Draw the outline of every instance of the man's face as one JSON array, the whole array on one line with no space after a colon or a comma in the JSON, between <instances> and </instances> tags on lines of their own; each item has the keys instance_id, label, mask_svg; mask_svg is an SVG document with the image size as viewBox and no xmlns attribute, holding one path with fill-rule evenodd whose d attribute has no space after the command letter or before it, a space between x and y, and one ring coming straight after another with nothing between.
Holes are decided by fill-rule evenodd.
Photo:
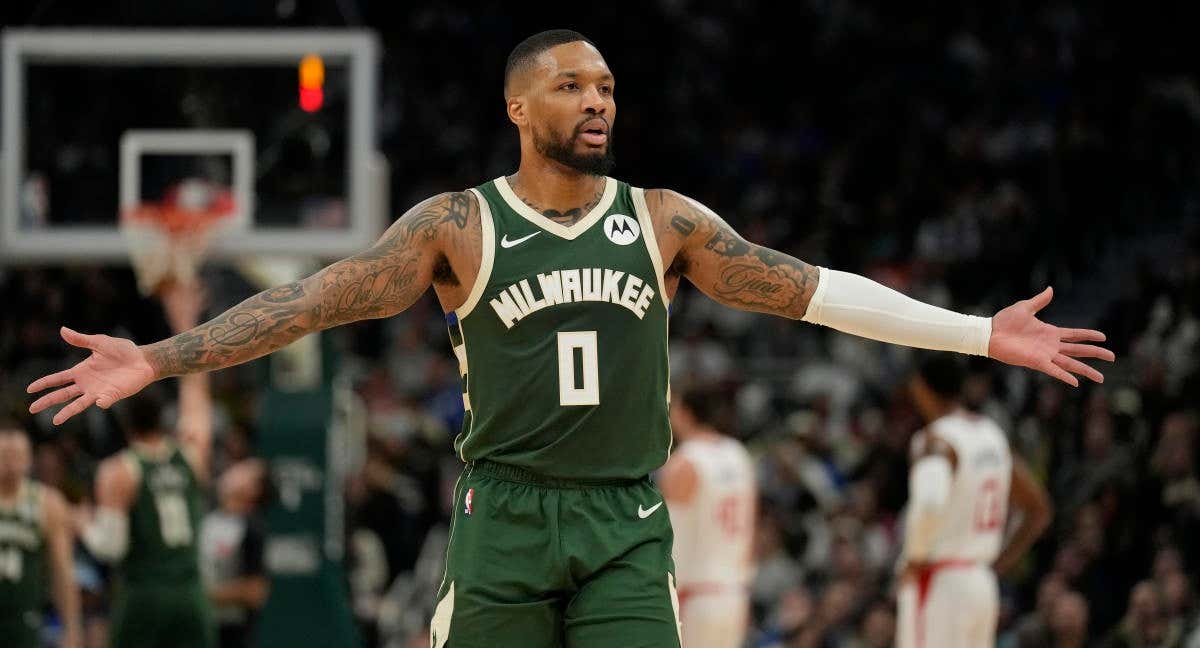
<instances>
[{"instance_id":1,"label":"man's face","mask_svg":"<svg viewBox=\"0 0 1200 648\"><path fill-rule=\"evenodd\" d=\"M540 55L524 83L519 96L524 105L533 142L538 153L580 172L595 175L606 175L615 162L612 151L613 124L615 119L614 79L598 50L590 44L580 41L553 47Z\"/></svg>"},{"instance_id":2,"label":"man's face","mask_svg":"<svg viewBox=\"0 0 1200 648\"><path fill-rule=\"evenodd\" d=\"M0 431L0 480L14 480L25 476L29 469L31 460L29 444L24 434L14 431Z\"/></svg>"}]
</instances>

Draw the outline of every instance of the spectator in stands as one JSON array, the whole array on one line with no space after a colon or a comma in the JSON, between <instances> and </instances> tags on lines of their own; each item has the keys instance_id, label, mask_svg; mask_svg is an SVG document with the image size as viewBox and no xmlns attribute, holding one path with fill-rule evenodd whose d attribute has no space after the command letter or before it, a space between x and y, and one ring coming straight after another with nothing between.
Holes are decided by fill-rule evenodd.
<instances>
[{"instance_id":1,"label":"spectator in stands","mask_svg":"<svg viewBox=\"0 0 1200 648\"><path fill-rule=\"evenodd\" d=\"M1200 483L1195 466L1197 425L1195 415L1182 410L1172 412L1166 416L1162 424L1160 437L1151 460L1152 473L1156 483L1157 504L1162 520L1181 547L1200 547ZM1187 568L1196 569L1199 565L1194 557Z\"/></svg>"},{"instance_id":2,"label":"spectator in stands","mask_svg":"<svg viewBox=\"0 0 1200 648\"><path fill-rule=\"evenodd\" d=\"M1054 648L1085 648L1088 644L1089 639L1088 628L1088 603L1077 591L1067 591L1058 597L1055 602L1051 618L1050 627L1052 640L1048 645Z\"/></svg>"},{"instance_id":3,"label":"spectator in stands","mask_svg":"<svg viewBox=\"0 0 1200 648\"><path fill-rule=\"evenodd\" d=\"M1198 625L1198 621L1194 595L1191 584L1187 576L1180 572L1174 572L1155 580L1155 584L1161 591L1166 615L1170 623L1179 627L1181 636L1186 637L1194 633Z\"/></svg>"},{"instance_id":4,"label":"spectator in stands","mask_svg":"<svg viewBox=\"0 0 1200 648\"><path fill-rule=\"evenodd\" d=\"M915 12L890 3L798 3L796 20L773 21L753 3L640 3L636 22L595 16L597 34L620 26L611 62L637 109L625 127L634 146L620 162L622 180L692 188L750 238L822 263L885 278L889 286L979 311L1023 293L1030 281L1052 281L1059 293L1052 308L1083 325L1099 321L1122 361L1103 389L1076 392L979 362L966 385L969 400L996 420L1013 420L1013 444L1055 493L1063 524L1030 557L1028 575L1006 584L1021 593L1038 588L1013 631L1023 646L1081 646L1108 634L1124 613L1129 588L1146 575L1148 548L1160 546L1150 578L1163 590L1168 616L1189 608L1185 576L1200 576L1200 482L1195 464L1200 256L1197 81L1175 69L1196 50L1188 21L1131 3L985 3ZM897 511L906 498L907 440L916 422L895 397L896 377L907 375L906 357L801 326L714 307L686 285L672 301L672 379L720 382L736 415L730 431L756 446L763 492L776 509L763 512L753 590L757 633L778 645L812 645L827 638L810 594L851 575L863 602L883 595ZM440 543L429 535L448 521L438 489L460 469L449 444L462 419L461 390L439 306L431 299L403 317L337 330L343 369L369 402L372 461L352 482L359 498L346 509L351 528L382 546L388 584L412 578L419 548ZM480 14L449 3L415 3L410 22L379 20L386 3L360 3L362 24L382 24L379 144L392 166L391 204L509 172L515 156L501 116L483 102L462 100L499 83L494 66L462 66L463 58L508 50L515 38L510 25L486 17L506 7L494 2ZM20 266L4 260L0 273L0 405L23 410L27 380L66 360L52 323L100 332L131 331L138 340L161 338L126 268ZM52 438L44 420L33 419L39 476L70 493L82 494L93 462L120 442L108 417L99 411ZM116 154L100 145L91 112L69 105L65 118L34 110L65 137L60 147L31 147L28 171L52 178L94 170ZM214 396L237 422L253 422L261 366L214 374ZM746 92L747 70L772 65L781 46L806 42L790 59L811 93ZM93 19L115 24L171 14L182 4L134 0ZM316 122L278 120L269 102L246 96L247 111L291 138ZM67 25L89 20L71 3L43 3L42 23ZM229 465L252 454L253 435L233 431L225 443ZM857 604L842 632L886 626L876 605L860 619ZM878 411L879 429L868 435L846 415ZM232 276L216 302L231 304L249 295ZM96 196L62 196L49 205L57 216ZM321 11L298 11L288 24L319 26ZM229 20L219 3L202 3L206 21ZM21 2L0 3L0 17L26 18ZM196 87L201 105L228 104ZM645 153L659 145L672 164Z\"/></svg>"},{"instance_id":5,"label":"spectator in stands","mask_svg":"<svg viewBox=\"0 0 1200 648\"><path fill-rule=\"evenodd\" d=\"M1120 623L1106 638L1103 643L1103 648L1173 648L1179 645L1182 638L1182 633L1179 624L1166 617L1161 592L1152 581L1142 581L1136 585L1130 593L1126 614Z\"/></svg>"},{"instance_id":6,"label":"spectator in stands","mask_svg":"<svg viewBox=\"0 0 1200 648\"><path fill-rule=\"evenodd\" d=\"M870 605L860 623L857 637L847 643L847 648L890 648L893 644L896 626L895 607L894 603L886 600L879 600Z\"/></svg>"},{"instance_id":7,"label":"spectator in stands","mask_svg":"<svg viewBox=\"0 0 1200 648\"><path fill-rule=\"evenodd\" d=\"M1059 597L1068 591L1068 586L1062 575L1057 572L1051 572L1042 578L1037 590L1036 608L1018 621L1014 633L1015 648L1037 648L1051 645L1052 630L1051 626L1054 610Z\"/></svg>"},{"instance_id":8,"label":"spectator in stands","mask_svg":"<svg viewBox=\"0 0 1200 648\"><path fill-rule=\"evenodd\" d=\"M218 628L218 648L249 648L252 644L257 613L266 601L269 584L263 559L265 538L259 511L265 489L266 472L261 460L247 459L230 466L217 480L219 508L205 515L201 523L200 540L201 568L205 586L212 604Z\"/></svg>"}]
</instances>

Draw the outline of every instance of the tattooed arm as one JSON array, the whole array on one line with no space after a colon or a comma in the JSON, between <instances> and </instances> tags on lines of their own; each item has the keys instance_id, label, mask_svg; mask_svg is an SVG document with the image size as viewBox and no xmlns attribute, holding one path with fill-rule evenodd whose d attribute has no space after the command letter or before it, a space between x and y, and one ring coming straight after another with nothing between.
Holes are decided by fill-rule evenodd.
<instances>
[{"instance_id":1,"label":"tattooed arm","mask_svg":"<svg viewBox=\"0 0 1200 648\"><path fill-rule=\"evenodd\" d=\"M305 279L261 292L205 323L160 342L137 348L131 341L102 335L85 335L63 327L62 335L68 343L90 350L93 354L72 368L39 379L26 388L30 394L50 387L61 387L35 401L29 408L34 413L71 400L53 419L57 425L94 404L105 408L163 377L214 370L249 361L277 350L310 333L362 319L387 317L407 308L430 287L435 278L454 277L446 259L449 249L462 258L465 248L478 244L478 234L467 226L479 227L478 206L469 193L448 193L426 200L407 212L368 250L335 263Z\"/></svg>"},{"instance_id":2,"label":"tattooed arm","mask_svg":"<svg viewBox=\"0 0 1200 648\"><path fill-rule=\"evenodd\" d=\"M1075 373L1103 383L1103 374L1075 358L1115 359L1110 350L1077 342L1105 340L1101 331L1061 328L1038 320L1034 315L1051 300L1052 291L1048 288L1036 297L1015 303L989 318L961 314L914 300L857 274L811 266L788 255L748 242L731 229L719 216L697 202L668 190L649 190L645 195L665 262L669 264L667 280L669 291L682 275L717 302L736 308L779 315L825 326L870 339L914 347L987 356L1014 365L1035 369L1077 387Z\"/></svg>"},{"instance_id":3,"label":"tattooed arm","mask_svg":"<svg viewBox=\"0 0 1200 648\"><path fill-rule=\"evenodd\" d=\"M655 221L664 225L656 230L670 274L686 277L703 292L719 303L736 308L800 319L804 314L818 284L818 269L786 254L746 241L716 214L698 202L668 190L647 190L646 199Z\"/></svg>"},{"instance_id":4,"label":"tattooed arm","mask_svg":"<svg viewBox=\"0 0 1200 648\"><path fill-rule=\"evenodd\" d=\"M439 230L450 224L460 227L466 223L470 211L477 208L467 193L446 193L422 202L398 219L371 248L354 256L343 259L300 281L270 289L248 299L210 321L171 338L143 347L158 377L213 370L244 362L270 353L307 334L354 321L391 316L407 308L430 287L440 250Z\"/></svg>"}]
</instances>

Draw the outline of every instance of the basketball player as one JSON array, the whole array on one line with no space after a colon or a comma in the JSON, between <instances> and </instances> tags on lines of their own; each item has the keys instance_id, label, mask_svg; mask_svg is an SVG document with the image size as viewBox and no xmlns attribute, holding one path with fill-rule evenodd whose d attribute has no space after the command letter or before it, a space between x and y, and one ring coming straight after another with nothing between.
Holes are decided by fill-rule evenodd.
<instances>
[{"instance_id":1,"label":"basketball player","mask_svg":"<svg viewBox=\"0 0 1200 648\"><path fill-rule=\"evenodd\" d=\"M753 574L750 562L756 511L757 490L753 462L741 443L718 432L711 424L715 399L699 392L689 391L674 397L670 407L670 422L676 444L673 453L663 468L659 483L674 532L673 558L676 566L683 643L689 648L738 648L743 645L749 610L749 584Z\"/></svg>"},{"instance_id":2,"label":"basketball player","mask_svg":"<svg viewBox=\"0 0 1200 648\"><path fill-rule=\"evenodd\" d=\"M520 42L509 57L504 87L506 113L520 135L519 170L465 191L441 194L420 203L397 220L373 247L302 280L264 291L206 323L169 339L140 347L125 339L61 330L67 342L93 351L81 364L32 382L29 392L59 388L33 401L32 412L67 402L54 418L58 424L93 405L107 407L163 377L215 370L268 354L309 333L361 319L395 316L433 287L444 311L463 380L464 426L453 447L467 466L457 488L445 576L432 626L433 645L506 647L573 646L678 646L668 514L637 515L662 500L646 476L667 460L671 439L668 420L667 305L684 277L723 305L806 321L893 343L978 354L1037 369L1077 386L1073 372L1101 381L1102 375L1076 357L1113 358L1107 349L1077 342L1104 340L1098 331L1057 328L1034 317L1051 299L1050 289L986 318L966 316L912 300L860 276L817 267L744 240L711 210L671 190L641 190L611 178L615 80L598 49L579 33L555 29Z\"/></svg>"},{"instance_id":3,"label":"basketball player","mask_svg":"<svg viewBox=\"0 0 1200 648\"><path fill-rule=\"evenodd\" d=\"M45 600L44 588L47 581L52 584L53 598L63 626L61 645L65 648L82 647L80 598L74 577L72 551L73 538L67 504L58 491L28 478L31 462L30 444L25 432L11 421L0 420L0 646L7 648L37 648L42 645L39 636L42 625L42 606ZM50 577L45 574L46 564L50 569Z\"/></svg>"},{"instance_id":4,"label":"basketball player","mask_svg":"<svg viewBox=\"0 0 1200 648\"><path fill-rule=\"evenodd\" d=\"M913 461L903 557L904 574L899 595L898 647L903 648L981 648L994 646L999 602L995 571L1005 572L1012 568L1050 523L1049 496L1020 460L1011 455L1005 434L992 420L961 408L959 398L964 375L956 357L943 355L927 358L910 385L913 401L929 426L913 438ZM1021 512L1016 529L1004 543L1009 505Z\"/></svg>"},{"instance_id":5,"label":"basketball player","mask_svg":"<svg viewBox=\"0 0 1200 648\"><path fill-rule=\"evenodd\" d=\"M206 375L196 374L180 378L177 440L160 425L163 406L158 390L147 390L130 397L120 413L129 441L128 449L101 462L93 489L98 510L81 532L85 544L95 557L118 566L110 641L112 648L184 647L211 648L215 634L204 589L201 584L198 556L199 523L202 514L201 487L207 478L210 452L211 406ZM162 302L174 330L185 330L196 324L200 308L199 288L176 283L165 292Z\"/></svg>"}]
</instances>

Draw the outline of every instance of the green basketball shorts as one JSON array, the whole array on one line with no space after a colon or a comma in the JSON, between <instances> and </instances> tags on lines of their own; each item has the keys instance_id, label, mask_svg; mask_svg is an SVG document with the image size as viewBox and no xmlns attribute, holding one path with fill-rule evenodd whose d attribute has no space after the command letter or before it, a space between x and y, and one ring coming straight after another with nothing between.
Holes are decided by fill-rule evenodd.
<instances>
[{"instance_id":1,"label":"green basketball shorts","mask_svg":"<svg viewBox=\"0 0 1200 648\"><path fill-rule=\"evenodd\" d=\"M544 478L504 464L480 461L468 465L457 484L445 573L431 627L432 648L680 648L678 609L671 552L673 536L662 495L649 480L585 483Z\"/></svg>"},{"instance_id":2,"label":"green basketball shorts","mask_svg":"<svg viewBox=\"0 0 1200 648\"><path fill-rule=\"evenodd\" d=\"M114 605L109 645L113 648L213 648L215 644L215 629L206 598L200 584L182 585L149 585L123 586L118 591Z\"/></svg>"}]
</instances>

